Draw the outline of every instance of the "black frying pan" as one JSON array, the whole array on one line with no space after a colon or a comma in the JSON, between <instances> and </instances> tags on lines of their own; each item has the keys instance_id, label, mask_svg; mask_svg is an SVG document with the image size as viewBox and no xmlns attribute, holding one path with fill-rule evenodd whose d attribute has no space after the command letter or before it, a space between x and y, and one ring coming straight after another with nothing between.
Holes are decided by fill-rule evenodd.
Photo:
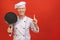
<instances>
[{"instance_id":1,"label":"black frying pan","mask_svg":"<svg viewBox=\"0 0 60 40\"><path fill-rule=\"evenodd\" d=\"M6 14L4 18L6 22L7 21L8 24L11 24L16 23L17 19L17 15L13 12L10 12L6 13Z\"/></svg>"},{"instance_id":2,"label":"black frying pan","mask_svg":"<svg viewBox=\"0 0 60 40\"><path fill-rule=\"evenodd\" d=\"M4 17L5 21L9 24L13 24L17 22L17 15L13 12L7 12ZM10 32L9 34L11 34ZM10 27L11 29L11 26Z\"/></svg>"}]
</instances>

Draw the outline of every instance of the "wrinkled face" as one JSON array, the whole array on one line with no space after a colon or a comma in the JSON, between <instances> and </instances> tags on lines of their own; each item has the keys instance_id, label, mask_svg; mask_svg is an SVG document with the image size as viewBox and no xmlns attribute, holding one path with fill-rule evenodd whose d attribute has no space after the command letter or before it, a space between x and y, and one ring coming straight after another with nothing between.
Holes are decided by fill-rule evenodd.
<instances>
[{"instance_id":1,"label":"wrinkled face","mask_svg":"<svg viewBox=\"0 0 60 40\"><path fill-rule=\"evenodd\" d=\"M21 14L21 16L24 15L25 15L26 7L24 6L19 6L17 9L17 10L20 16Z\"/></svg>"}]
</instances>

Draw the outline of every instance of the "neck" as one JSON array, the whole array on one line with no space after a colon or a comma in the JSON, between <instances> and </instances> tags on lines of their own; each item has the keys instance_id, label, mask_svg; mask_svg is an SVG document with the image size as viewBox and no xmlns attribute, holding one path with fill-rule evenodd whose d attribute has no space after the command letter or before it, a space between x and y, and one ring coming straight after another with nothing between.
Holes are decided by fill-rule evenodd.
<instances>
[{"instance_id":1,"label":"neck","mask_svg":"<svg viewBox=\"0 0 60 40\"><path fill-rule=\"evenodd\" d=\"M23 19L25 15L19 15L19 19Z\"/></svg>"}]
</instances>

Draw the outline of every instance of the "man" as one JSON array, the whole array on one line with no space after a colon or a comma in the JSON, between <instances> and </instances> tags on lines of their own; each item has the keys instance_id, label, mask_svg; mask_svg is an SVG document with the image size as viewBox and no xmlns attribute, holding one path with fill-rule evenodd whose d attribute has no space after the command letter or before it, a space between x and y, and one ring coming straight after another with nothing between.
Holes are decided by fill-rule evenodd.
<instances>
[{"instance_id":1,"label":"man","mask_svg":"<svg viewBox=\"0 0 60 40\"><path fill-rule=\"evenodd\" d=\"M39 28L37 24L37 19L36 19L34 14L34 19L32 19L28 17L25 15L26 7L26 2L22 1L23 2L20 2L16 4L15 5L15 9L18 11L19 15L17 17L17 22L13 25L15 26L11 26L11 31L9 26L8 31L9 32L13 33L12 32L13 27L14 29L14 39L12 40L30 40L30 34L29 29L30 29L34 32L38 33L39 32Z\"/></svg>"}]
</instances>

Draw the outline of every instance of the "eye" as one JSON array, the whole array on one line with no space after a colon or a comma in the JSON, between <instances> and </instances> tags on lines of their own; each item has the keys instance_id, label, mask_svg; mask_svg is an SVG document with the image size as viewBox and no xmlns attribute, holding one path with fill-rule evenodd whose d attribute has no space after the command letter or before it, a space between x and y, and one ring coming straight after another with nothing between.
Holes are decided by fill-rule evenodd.
<instances>
[{"instance_id":1,"label":"eye","mask_svg":"<svg viewBox=\"0 0 60 40\"><path fill-rule=\"evenodd\" d=\"M24 9L23 7L22 9Z\"/></svg>"},{"instance_id":2,"label":"eye","mask_svg":"<svg viewBox=\"0 0 60 40\"><path fill-rule=\"evenodd\" d=\"M24 9L26 8L21 8Z\"/></svg>"},{"instance_id":3,"label":"eye","mask_svg":"<svg viewBox=\"0 0 60 40\"><path fill-rule=\"evenodd\" d=\"M19 9L21 9L20 7Z\"/></svg>"}]
</instances>

